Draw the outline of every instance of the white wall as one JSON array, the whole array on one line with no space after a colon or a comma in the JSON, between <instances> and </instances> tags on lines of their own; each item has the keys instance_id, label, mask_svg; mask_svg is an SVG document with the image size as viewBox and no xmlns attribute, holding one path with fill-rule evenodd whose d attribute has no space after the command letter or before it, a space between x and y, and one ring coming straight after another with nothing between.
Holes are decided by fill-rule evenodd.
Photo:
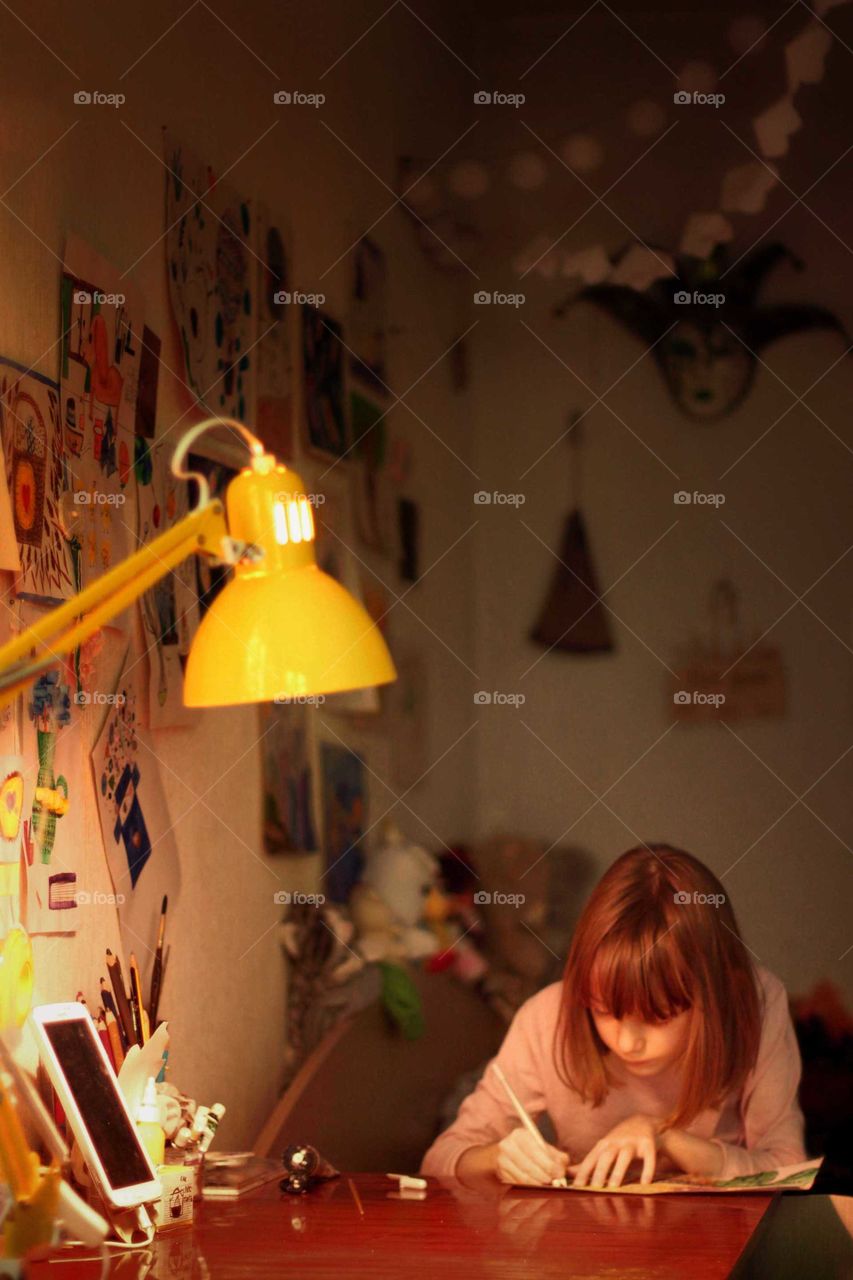
<instances>
[{"instance_id":1,"label":"white wall","mask_svg":"<svg viewBox=\"0 0 853 1280\"><path fill-rule=\"evenodd\" d=\"M462 457L471 450L464 397L452 392L443 354L458 333L457 284L427 264L401 211L380 217L391 203L396 155L421 148L419 105L432 83L454 83L459 70L438 41L401 9L356 44L374 18L363 6L229 3L191 8L160 2L128 7L116 21L97 8L44 1L27 9L27 30L7 14L3 20L3 131L0 187L13 214L0 209L0 352L56 377L60 263L66 231L75 230L123 271L152 246L131 274L146 298L146 321L164 338L163 363L179 369L177 342L169 320L162 242L164 171L159 162L161 126L166 123L221 172L245 153L227 180L292 217L299 286L326 292L330 312L345 318L347 262L325 271L369 225L390 259L390 385L402 393L436 362L407 400L418 415ZM236 1148L253 1140L277 1095L284 1041L285 970L276 934L273 888L313 888L320 870L313 860L271 864L260 851L259 747L254 708L204 712L194 730L161 732L152 739L176 831L178 873L152 859L137 888L153 934L162 891L170 885L169 933L173 948L162 1012L172 1020L171 1077L191 1095L228 1104L222 1142ZM412 444L413 466L404 491L421 504L423 580L390 615L392 647L402 642L423 652L436 691L428 722L428 760L436 760L469 724L471 546L464 538L453 554L428 572L471 521L458 495L467 473L402 404L392 411L391 424ZM106 946L119 946L116 914L101 907L75 936L35 939L37 1001L73 998L79 986L94 1000ZM472 754L457 748L394 811L403 829L434 844L471 832ZM357 734L341 719L335 729L365 751L372 770L371 821L394 801L384 787L392 747L373 731ZM85 845L75 855L81 883L110 891L91 788L85 799ZM280 86L327 93L324 110L274 108L271 91ZM186 406L177 382L162 372L157 434L163 434ZM457 135L452 96L433 104L428 124L441 148ZM127 94L119 110L74 107L71 95L80 87ZM435 3L422 12L453 44L459 40L448 10ZM373 560L373 568L395 593L404 590L393 561ZM89 781L88 752L99 728L92 720L81 733L81 774Z\"/></svg>"},{"instance_id":2,"label":"white wall","mask_svg":"<svg viewBox=\"0 0 853 1280\"><path fill-rule=\"evenodd\" d=\"M526 495L524 507L484 507L477 533L477 662L484 687L525 694L523 708L488 706L479 711L478 826L530 833L547 842L577 842L593 853L601 870L638 839L669 841L691 850L722 875L753 951L797 992L828 976L850 989L850 856L853 834L850 812L851 588L849 493L853 463L848 408L853 378L849 357L808 398L826 426L798 405L722 480L721 474L794 400L766 369L759 371L754 391L737 413L713 426L694 425L678 414L652 361L644 359L606 399L627 426L598 404L585 419L582 508L617 647L612 655L587 657L544 651L527 640L551 578L570 501L570 449L564 441L533 465L565 429L568 409L587 407L593 399L515 317L490 315L477 326L476 402L482 487ZM678 645L707 632L710 583L724 574L736 583L748 640L765 631L782 652L788 675L789 709L784 719L673 728L666 695ZM521 318L599 394L639 357L643 345L585 306L563 321L552 320L535 284ZM763 353L769 367L801 394L844 350L839 337L812 335L789 338ZM820 274L785 280L789 295L835 306L849 324L850 306ZM726 495L721 509L674 506L672 493L680 488ZM811 262L816 238L811 232L801 249ZM828 571L801 605L794 601Z\"/></svg>"}]
</instances>

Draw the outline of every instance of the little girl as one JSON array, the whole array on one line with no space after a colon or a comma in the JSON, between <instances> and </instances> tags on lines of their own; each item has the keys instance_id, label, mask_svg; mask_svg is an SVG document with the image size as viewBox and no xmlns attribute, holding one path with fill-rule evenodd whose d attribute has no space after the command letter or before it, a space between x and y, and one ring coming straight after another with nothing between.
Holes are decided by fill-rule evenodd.
<instances>
[{"instance_id":1,"label":"little girl","mask_svg":"<svg viewBox=\"0 0 853 1280\"><path fill-rule=\"evenodd\" d=\"M460 1177L489 1172L507 1182L543 1185L570 1172L576 1185L620 1185L632 1165L640 1166L640 1182L651 1182L659 1164L709 1178L727 1178L804 1161L803 1121L797 1100L801 1064L784 988L777 978L752 962L720 882L697 858L666 845L635 847L619 858L597 885L576 927L562 982L545 987L517 1011L496 1060L521 1103L533 1117L548 1112L559 1146L541 1145L519 1122L494 1071L487 1069L476 1089L462 1104L455 1122L431 1146L421 1166L425 1174Z\"/></svg>"}]
</instances>

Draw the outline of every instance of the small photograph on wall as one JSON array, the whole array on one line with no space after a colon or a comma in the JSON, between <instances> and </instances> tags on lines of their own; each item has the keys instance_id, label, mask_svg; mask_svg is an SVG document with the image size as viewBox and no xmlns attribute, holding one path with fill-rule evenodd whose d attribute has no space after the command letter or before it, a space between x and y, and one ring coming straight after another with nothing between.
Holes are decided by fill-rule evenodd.
<instances>
[{"instance_id":1,"label":"small photograph on wall","mask_svg":"<svg viewBox=\"0 0 853 1280\"><path fill-rule=\"evenodd\" d=\"M389 440L388 418L378 401L359 390L353 389L350 395L350 410L354 460L354 505L355 525L361 545L378 552L387 552L393 540L394 500L388 474Z\"/></svg>"},{"instance_id":2,"label":"small photograph on wall","mask_svg":"<svg viewBox=\"0 0 853 1280\"><path fill-rule=\"evenodd\" d=\"M375 393L384 394L388 393L385 349L387 326L387 272L385 255L376 243L367 237L362 237L352 252L353 272L350 311L348 322L349 344L351 349L350 368L354 377Z\"/></svg>"},{"instance_id":3,"label":"small photograph on wall","mask_svg":"<svg viewBox=\"0 0 853 1280\"><path fill-rule=\"evenodd\" d=\"M312 746L309 709L305 704L261 704L259 713L262 755L263 842L265 852L270 855L316 852L318 846L314 814Z\"/></svg>"},{"instance_id":4,"label":"small photograph on wall","mask_svg":"<svg viewBox=\"0 0 853 1280\"><path fill-rule=\"evenodd\" d=\"M323 845L325 869L321 881L322 891L330 901L340 903L346 902L353 887L361 878L364 861L361 843L366 829L367 789L366 769L362 757L343 745L323 741L320 747L320 763L323 824Z\"/></svg>"},{"instance_id":5,"label":"small photograph on wall","mask_svg":"<svg viewBox=\"0 0 853 1280\"><path fill-rule=\"evenodd\" d=\"M350 438L344 387L344 349L341 326L324 312L309 305L302 305L302 349L304 413L307 448L330 461L343 459L349 450Z\"/></svg>"}]
</instances>

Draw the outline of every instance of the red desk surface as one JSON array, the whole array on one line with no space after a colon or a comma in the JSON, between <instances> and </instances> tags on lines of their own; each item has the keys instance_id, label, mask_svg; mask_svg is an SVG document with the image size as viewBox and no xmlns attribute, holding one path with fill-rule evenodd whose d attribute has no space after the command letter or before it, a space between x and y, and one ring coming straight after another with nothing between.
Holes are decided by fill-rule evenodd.
<instances>
[{"instance_id":1,"label":"red desk surface","mask_svg":"<svg viewBox=\"0 0 853 1280\"><path fill-rule=\"evenodd\" d=\"M275 1183L236 1201L204 1201L194 1226L158 1236L147 1256L111 1251L110 1277L114 1280L235 1280L258 1277L394 1280L507 1280L555 1277L611 1280L722 1280L727 1277L771 1203L773 1196L756 1193L740 1195L630 1197L508 1189L489 1182L474 1190L452 1180L430 1182L425 1199L402 1199L387 1179L374 1175L352 1175L364 1208L361 1215L345 1176L301 1198L284 1195ZM90 1254L77 1249L31 1268L33 1280L95 1280L100 1270Z\"/></svg>"}]
</instances>

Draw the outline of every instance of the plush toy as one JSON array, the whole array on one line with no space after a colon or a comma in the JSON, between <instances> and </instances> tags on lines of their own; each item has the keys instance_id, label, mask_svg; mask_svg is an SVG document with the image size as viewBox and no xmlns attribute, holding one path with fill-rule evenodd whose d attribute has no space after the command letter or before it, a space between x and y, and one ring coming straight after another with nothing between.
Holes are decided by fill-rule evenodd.
<instances>
[{"instance_id":1,"label":"plush toy","mask_svg":"<svg viewBox=\"0 0 853 1280\"><path fill-rule=\"evenodd\" d=\"M389 821L385 829L383 842L368 855L362 883L354 892L351 907L362 923L360 931L364 930L370 947L377 945L377 935L384 935L387 948L383 958L393 958L398 943L404 955L415 960L433 954L439 946L435 933L424 924L426 901L436 880L438 867L437 860L422 847L409 843L395 824ZM380 902L388 908L389 915L383 918ZM360 945L364 955L363 942L360 938Z\"/></svg>"}]
</instances>

